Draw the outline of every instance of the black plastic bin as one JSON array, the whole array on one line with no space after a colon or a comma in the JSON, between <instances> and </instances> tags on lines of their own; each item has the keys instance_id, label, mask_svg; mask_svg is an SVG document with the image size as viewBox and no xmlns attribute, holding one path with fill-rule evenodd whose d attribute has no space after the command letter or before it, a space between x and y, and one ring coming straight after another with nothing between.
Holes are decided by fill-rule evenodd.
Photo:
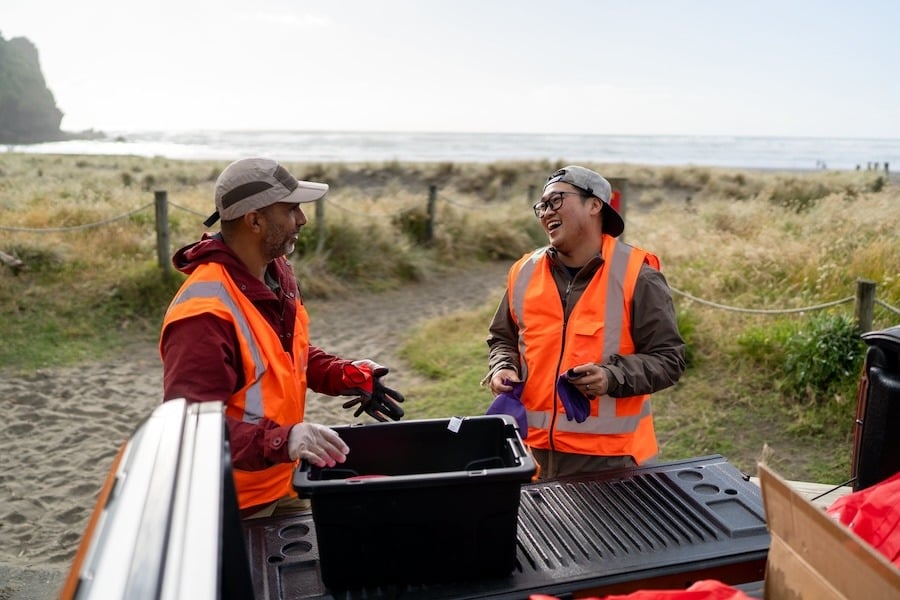
<instances>
[{"instance_id":1,"label":"black plastic bin","mask_svg":"<svg viewBox=\"0 0 900 600\"><path fill-rule=\"evenodd\" d=\"M858 392L852 466L852 476L856 478L854 489L858 491L880 482L900 471L900 408L900 325L884 330L865 333L862 337L869 347L867 351Z\"/></svg>"},{"instance_id":2,"label":"black plastic bin","mask_svg":"<svg viewBox=\"0 0 900 600\"><path fill-rule=\"evenodd\" d=\"M506 576L515 567L517 524L521 485L530 481L537 467L525 449L512 418L501 414L454 418L366 424L334 428L351 448L346 462L333 468L316 468L304 462L295 472L293 483L299 495L311 499L313 519L317 537L322 581L331 589L390 583L426 583L484 576Z\"/></svg>"}]
</instances>

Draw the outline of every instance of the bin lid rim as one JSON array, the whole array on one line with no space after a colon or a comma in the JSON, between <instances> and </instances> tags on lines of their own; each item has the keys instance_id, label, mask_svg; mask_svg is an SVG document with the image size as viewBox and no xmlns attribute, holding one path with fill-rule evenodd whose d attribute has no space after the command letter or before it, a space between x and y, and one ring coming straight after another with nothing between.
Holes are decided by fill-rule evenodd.
<instances>
[{"instance_id":1,"label":"bin lid rim","mask_svg":"<svg viewBox=\"0 0 900 600\"><path fill-rule=\"evenodd\" d=\"M900 324L886 329L862 333L861 338L870 344L881 342L885 342L900 347Z\"/></svg>"}]
</instances>

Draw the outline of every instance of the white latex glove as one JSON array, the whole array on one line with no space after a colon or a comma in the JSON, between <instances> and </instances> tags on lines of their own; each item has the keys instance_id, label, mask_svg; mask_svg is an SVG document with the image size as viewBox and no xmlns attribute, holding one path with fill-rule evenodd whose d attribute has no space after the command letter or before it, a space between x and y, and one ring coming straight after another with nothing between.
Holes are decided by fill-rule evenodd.
<instances>
[{"instance_id":1,"label":"white latex glove","mask_svg":"<svg viewBox=\"0 0 900 600\"><path fill-rule=\"evenodd\" d=\"M289 455L292 460L305 459L315 466L320 467L332 467L336 464L345 462L349 448L334 430L322 425L314 423L298 423L292 427L289 435L288 444Z\"/></svg>"}]
</instances>

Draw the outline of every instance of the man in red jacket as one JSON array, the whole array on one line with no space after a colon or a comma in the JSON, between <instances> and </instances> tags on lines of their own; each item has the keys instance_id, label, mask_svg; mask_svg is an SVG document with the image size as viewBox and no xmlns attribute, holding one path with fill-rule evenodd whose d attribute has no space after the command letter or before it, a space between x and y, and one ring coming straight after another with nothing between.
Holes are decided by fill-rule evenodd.
<instances>
[{"instance_id":1,"label":"man in red jacket","mask_svg":"<svg viewBox=\"0 0 900 600\"><path fill-rule=\"evenodd\" d=\"M290 483L296 461L306 459L318 466L331 466L344 461L349 448L331 428L303 421L306 388L328 395L356 395L344 408L356 406L355 417L364 412L379 420L402 418L402 395L380 383L388 369L368 360L354 361L333 356L309 343L307 314L287 256L293 251L300 229L308 221L300 205L324 197L328 184L299 181L274 159L250 158L234 162L220 174L215 187L216 212L204 223L209 226L221 218L221 232L203 235L202 239L176 251L172 263L188 277L166 311L159 344L164 367L164 400L184 397L190 401L224 401L239 505L245 519L307 509L308 504L297 499Z\"/></svg>"}]
</instances>

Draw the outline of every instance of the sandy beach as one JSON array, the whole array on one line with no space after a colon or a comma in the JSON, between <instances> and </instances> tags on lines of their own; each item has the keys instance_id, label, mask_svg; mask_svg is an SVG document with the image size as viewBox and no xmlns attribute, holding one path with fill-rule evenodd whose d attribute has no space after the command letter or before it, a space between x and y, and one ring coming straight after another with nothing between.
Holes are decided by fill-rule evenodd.
<instances>
[{"instance_id":1,"label":"sandy beach","mask_svg":"<svg viewBox=\"0 0 900 600\"><path fill-rule=\"evenodd\" d=\"M161 364L154 343L145 341L112 360L61 368L42 369L23 376L0 372L0 396L5 416L0 426L0 453L3 457L0 492L0 600L30 600L56 597L66 575L117 449L162 399ZM390 367L390 384L401 391L415 380L397 356L402 334L422 319L480 306L500 299L507 262L481 265L474 271L439 277L384 293L306 301L311 315L311 342L332 353L350 358L372 358ZM348 422L352 415L342 409L340 399L309 393L306 419L334 425Z\"/></svg>"}]
</instances>

